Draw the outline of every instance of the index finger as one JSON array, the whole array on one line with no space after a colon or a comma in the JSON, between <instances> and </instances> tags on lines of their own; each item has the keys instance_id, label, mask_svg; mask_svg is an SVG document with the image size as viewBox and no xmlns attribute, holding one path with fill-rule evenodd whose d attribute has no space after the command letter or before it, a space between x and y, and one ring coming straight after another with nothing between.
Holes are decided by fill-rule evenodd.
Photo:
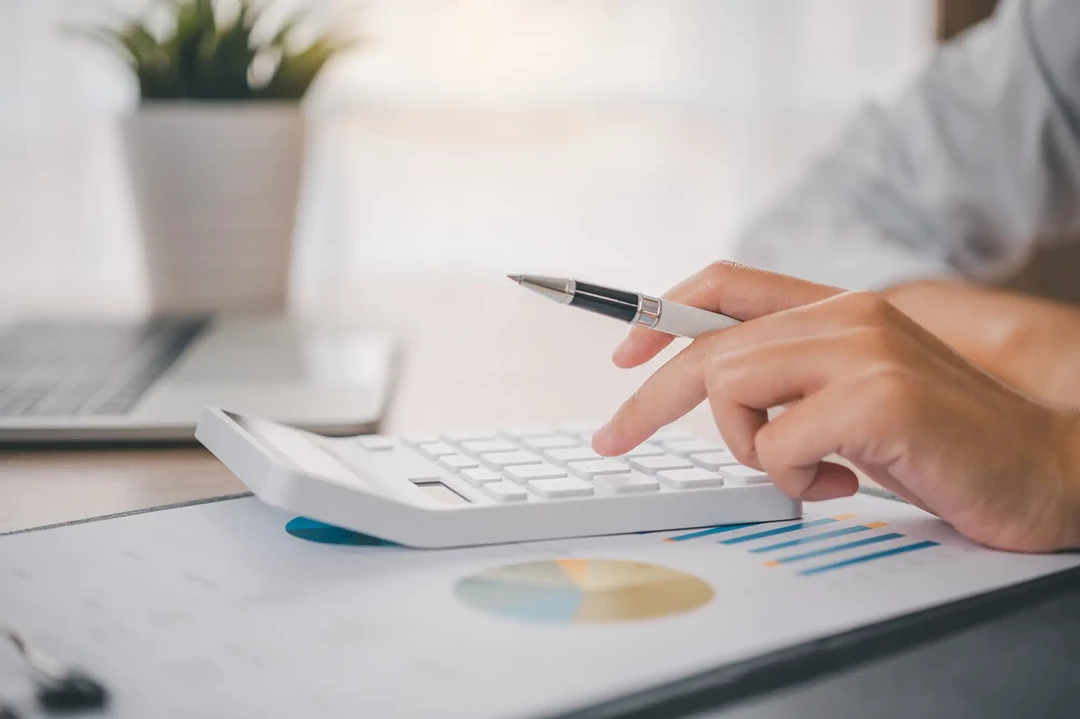
<instances>
[{"instance_id":1,"label":"index finger","mask_svg":"<svg viewBox=\"0 0 1080 719\"><path fill-rule=\"evenodd\" d=\"M724 314L742 320L748 320L821 300L842 292L841 289L731 262L716 262L681 282L663 295L664 299ZM627 337L614 351L613 360L617 366L625 368L635 367L651 359L674 339L671 335L639 327L632 327Z\"/></svg>"}]
</instances>

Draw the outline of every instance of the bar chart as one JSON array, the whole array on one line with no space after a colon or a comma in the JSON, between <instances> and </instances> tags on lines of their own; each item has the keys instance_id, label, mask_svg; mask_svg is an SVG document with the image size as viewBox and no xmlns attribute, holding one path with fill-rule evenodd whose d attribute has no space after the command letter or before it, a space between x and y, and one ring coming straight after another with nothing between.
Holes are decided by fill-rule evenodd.
<instances>
[{"instance_id":1,"label":"bar chart","mask_svg":"<svg viewBox=\"0 0 1080 719\"><path fill-rule=\"evenodd\" d=\"M800 576L812 576L875 562L940 546L936 541L920 540L889 529L887 522L868 520L863 522L857 514L846 513L823 517L813 517L791 522L732 524L706 528L665 537L663 541L672 543L695 542L709 542L742 550L753 556L759 555L765 567L788 567Z\"/></svg>"}]
</instances>

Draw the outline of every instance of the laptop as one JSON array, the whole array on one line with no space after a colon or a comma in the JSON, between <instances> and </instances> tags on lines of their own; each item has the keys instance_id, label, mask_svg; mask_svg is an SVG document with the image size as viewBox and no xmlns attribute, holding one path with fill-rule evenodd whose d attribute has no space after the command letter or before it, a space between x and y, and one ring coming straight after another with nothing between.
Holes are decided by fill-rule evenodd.
<instances>
[{"instance_id":1,"label":"laptop","mask_svg":"<svg viewBox=\"0 0 1080 719\"><path fill-rule=\"evenodd\" d=\"M204 406L216 405L328 435L374 433L385 413L395 378L396 344L386 333L340 325L315 325L277 316L219 316L215 317L159 317L137 322L35 321L0 324L0 445L15 445L54 442L127 442L192 440L195 426Z\"/></svg>"}]
</instances>

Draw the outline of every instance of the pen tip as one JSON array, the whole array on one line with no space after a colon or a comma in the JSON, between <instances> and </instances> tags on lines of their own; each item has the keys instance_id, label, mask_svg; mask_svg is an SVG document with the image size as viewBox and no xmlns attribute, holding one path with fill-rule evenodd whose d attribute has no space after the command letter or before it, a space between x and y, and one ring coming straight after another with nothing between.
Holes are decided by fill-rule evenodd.
<instances>
[{"instance_id":1,"label":"pen tip","mask_svg":"<svg viewBox=\"0 0 1080 719\"><path fill-rule=\"evenodd\" d=\"M515 282L520 284L524 276L520 275L507 275L508 278Z\"/></svg>"}]
</instances>

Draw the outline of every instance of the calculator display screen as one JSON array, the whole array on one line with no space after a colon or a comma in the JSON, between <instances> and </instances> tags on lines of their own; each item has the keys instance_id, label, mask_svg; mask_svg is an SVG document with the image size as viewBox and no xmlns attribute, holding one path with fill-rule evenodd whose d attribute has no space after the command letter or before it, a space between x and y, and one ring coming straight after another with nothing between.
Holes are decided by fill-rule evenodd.
<instances>
[{"instance_id":1,"label":"calculator display screen","mask_svg":"<svg viewBox=\"0 0 1080 719\"><path fill-rule=\"evenodd\" d=\"M339 482L352 485L366 485L363 478L346 466L333 455L308 439L305 435L278 424L242 417L230 414L229 416L251 434L305 473L319 476Z\"/></svg>"},{"instance_id":2,"label":"calculator display screen","mask_svg":"<svg viewBox=\"0 0 1080 719\"><path fill-rule=\"evenodd\" d=\"M433 481L414 484L427 495L441 504L448 505L460 505L469 504L469 500L441 482Z\"/></svg>"}]
</instances>

